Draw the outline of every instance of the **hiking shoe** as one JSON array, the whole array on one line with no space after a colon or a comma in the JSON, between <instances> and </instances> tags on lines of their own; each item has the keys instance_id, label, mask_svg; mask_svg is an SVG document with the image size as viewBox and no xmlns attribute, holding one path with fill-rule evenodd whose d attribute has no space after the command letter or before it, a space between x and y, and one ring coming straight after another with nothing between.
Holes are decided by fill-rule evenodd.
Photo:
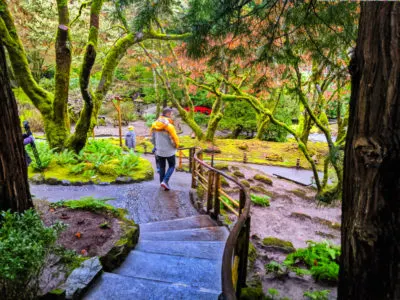
<instances>
[{"instance_id":1,"label":"hiking shoe","mask_svg":"<svg viewBox=\"0 0 400 300\"><path fill-rule=\"evenodd\" d=\"M164 191L169 191L170 190L169 185L165 182L163 181L161 184L161 188L162 187L166 190Z\"/></svg>"}]
</instances>

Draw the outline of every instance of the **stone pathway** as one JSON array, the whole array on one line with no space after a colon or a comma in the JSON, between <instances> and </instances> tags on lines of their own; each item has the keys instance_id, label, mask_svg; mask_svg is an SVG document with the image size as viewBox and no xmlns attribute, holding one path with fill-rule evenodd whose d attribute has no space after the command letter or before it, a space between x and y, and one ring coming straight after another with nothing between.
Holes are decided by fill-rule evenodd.
<instances>
[{"instance_id":1,"label":"stone pathway","mask_svg":"<svg viewBox=\"0 0 400 300\"><path fill-rule=\"evenodd\" d=\"M137 184L101 186L94 185L78 187L74 186L65 187L61 186L31 185L31 191L36 197L53 201L72 199L78 199L83 196L106 197L116 198L108 203L127 209L131 218L140 225L140 239L135 249L128 256L122 265L111 273L104 272L88 292L84 298L89 300L128 299L217 299L221 291L221 270L223 249L229 233L225 227L219 227L208 215L199 215L190 203L189 196L191 177L189 173L175 172L170 185L174 189L168 192L160 189L157 173L154 180ZM146 157L154 163L154 156Z\"/></svg>"}]
</instances>

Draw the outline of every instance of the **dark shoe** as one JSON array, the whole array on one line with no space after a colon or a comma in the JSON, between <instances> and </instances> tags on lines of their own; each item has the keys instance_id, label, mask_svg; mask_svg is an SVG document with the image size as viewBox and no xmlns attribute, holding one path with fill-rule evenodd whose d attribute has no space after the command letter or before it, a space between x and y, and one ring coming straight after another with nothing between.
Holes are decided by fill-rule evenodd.
<instances>
[{"instance_id":1,"label":"dark shoe","mask_svg":"<svg viewBox=\"0 0 400 300\"><path fill-rule=\"evenodd\" d=\"M161 188L162 187L166 190L164 191L169 191L170 190L169 185L165 182L163 181L161 184Z\"/></svg>"}]
</instances>

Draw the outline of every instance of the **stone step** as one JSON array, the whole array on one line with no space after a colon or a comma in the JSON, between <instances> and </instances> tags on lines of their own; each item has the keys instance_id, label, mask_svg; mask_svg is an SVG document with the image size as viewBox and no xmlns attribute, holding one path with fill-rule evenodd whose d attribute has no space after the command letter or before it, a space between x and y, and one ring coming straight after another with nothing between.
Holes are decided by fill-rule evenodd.
<instances>
[{"instance_id":1,"label":"stone step","mask_svg":"<svg viewBox=\"0 0 400 300\"><path fill-rule=\"evenodd\" d=\"M214 300L218 299L219 292L213 290L201 289L196 289L183 284L173 284L161 281L156 281L132 277L127 277L111 273L103 273L95 283L94 287L82 298L86 300L162 300L192 299L207 300Z\"/></svg>"},{"instance_id":2,"label":"stone step","mask_svg":"<svg viewBox=\"0 0 400 300\"><path fill-rule=\"evenodd\" d=\"M206 227L198 229L192 229L178 230L155 232L146 232L140 233L140 240L168 241L225 241L229 234L228 228L216 226L214 227Z\"/></svg>"},{"instance_id":3,"label":"stone step","mask_svg":"<svg viewBox=\"0 0 400 300\"><path fill-rule=\"evenodd\" d=\"M164 254L181 256L202 258L209 259L222 259L222 257L225 245L225 242L215 241L163 241L141 240L134 249L136 250L144 252Z\"/></svg>"},{"instance_id":4,"label":"stone step","mask_svg":"<svg viewBox=\"0 0 400 300\"><path fill-rule=\"evenodd\" d=\"M140 224L140 233L147 232L153 232L164 231L179 230L199 228L208 227L212 227L217 225L215 221L214 221L207 215L200 215L178 219L164 221L148 223Z\"/></svg>"},{"instance_id":5,"label":"stone step","mask_svg":"<svg viewBox=\"0 0 400 300\"><path fill-rule=\"evenodd\" d=\"M137 277L145 279L167 282L177 284L182 284L199 289L203 288L217 291L221 291L221 260L214 260L188 257L160 254L148 253L134 250L130 253L122 266L113 272L117 274L130 277Z\"/></svg>"}]
</instances>

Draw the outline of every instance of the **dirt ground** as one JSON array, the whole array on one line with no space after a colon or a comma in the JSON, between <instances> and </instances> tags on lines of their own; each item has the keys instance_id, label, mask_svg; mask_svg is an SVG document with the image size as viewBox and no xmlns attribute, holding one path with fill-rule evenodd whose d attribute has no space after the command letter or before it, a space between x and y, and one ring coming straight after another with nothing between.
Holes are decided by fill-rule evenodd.
<instances>
[{"instance_id":1,"label":"dirt ground","mask_svg":"<svg viewBox=\"0 0 400 300\"><path fill-rule=\"evenodd\" d=\"M74 210L67 208L52 208L47 205L41 205L40 210L43 222L48 226L60 221L68 226L60 235L57 241L57 243L63 246L67 249L73 250L78 254L85 256L101 256L107 253L120 238L122 231L119 224L119 220L111 215L94 213L94 212L79 210Z\"/></svg>"},{"instance_id":2,"label":"dirt ground","mask_svg":"<svg viewBox=\"0 0 400 300\"><path fill-rule=\"evenodd\" d=\"M74 210L66 208L51 208L48 201L34 200L35 206L40 214L44 224L48 226L54 224L59 221L67 225L66 229L59 236L57 243L67 249L75 251L79 255L88 257L105 255L121 237L122 231L118 220L111 215L103 214L98 214L90 211ZM45 294L58 286L67 279L68 274L71 270L62 262L58 256L51 254L47 259L46 264L40 279L41 294Z\"/></svg>"},{"instance_id":3,"label":"dirt ground","mask_svg":"<svg viewBox=\"0 0 400 300\"><path fill-rule=\"evenodd\" d=\"M307 240L322 241L326 240L334 244L340 244L340 231L341 209L340 203L335 203L329 206L318 204L315 199L316 190L311 187L305 187L292 182L276 178L269 174L264 174L273 180L272 186L262 183L254 179L254 175L264 173L241 164L240 171L245 176L237 179L242 180L248 180L251 186L263 186L271 196L269 208L252 205L251 212L251 241L257 250L257 259L248 277L248 281L257 278L261 279L264 292L268 293L268 289L273 288L279 291L279 297L287 297L293 300L304 299L303 292L311 290L332 290L328 299L336 299L336 285L315 282L310 276L299 277L294 273L283 279L278 279L266 273L264 265L272 261L282 262L286 257L287 253L263 245L262 240L266 237L273 237L292 242L294 248L303 248L307 246ZM230 167L231 173L235 171ZM262 195L253 191L251 193ZM229 193L236 197L235 193Z\"/></svg>"}]
</instances>

